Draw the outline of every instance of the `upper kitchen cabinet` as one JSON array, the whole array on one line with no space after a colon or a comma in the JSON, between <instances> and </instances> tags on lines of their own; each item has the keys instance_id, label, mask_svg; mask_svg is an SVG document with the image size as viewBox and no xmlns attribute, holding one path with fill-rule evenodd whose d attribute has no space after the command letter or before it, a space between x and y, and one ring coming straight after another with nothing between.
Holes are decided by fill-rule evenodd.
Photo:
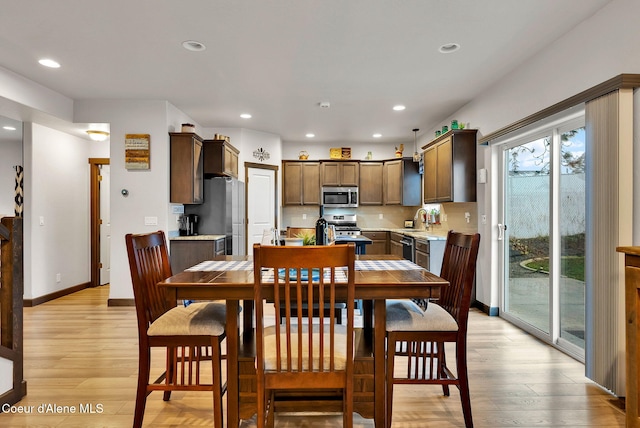
<instances>
[{"instance_id":1,"label":"upper kitchen cabinet","mask_svg":"<svg viewBox=\"0 0 640 428\"><path fill-rule=\"evenodd\" d=\"M435 139L424 147L424 203L455 202L476 202L476 136L477 130L464 130L452 130Z\"/></svg>"},{"instance_id":2,"label":"upper kitchen cabinet","mask_svg":"<svg viewBox=\"0 0 640 428\"><path fill-rule=\"evenodd\" d=\"M359 205L383 205L383 178L384 162L361 161L360 165L359 200Z\"/></svg>"},{"instance_id":3,"label":"upper kitchen cabinet","mask_svg":"<svg viewBox=\"0 0 640 428\"><path fill-rule=\"evenodd\" d=\"M384 161L384 168L383 178L384 186L384 205L420 206L422 189L418 163L414 162L412 158L404 158L394 160Z\"/></svg>"},{"instance_id":4,"label":"upper kitchen cabinet","mask_svg":"<svg viewBox=\"0 0 640 428\"><path fill-rule=\"evenodd\" d=\"M204 174L208 177L222 176L238 178L238 159L239 151L226 140L204 140Z\"/></svg>"},{"instance_id":5,"label":"upper kitchen cabinet","mask_svg":"<svg viewBox=\"0 0 640 428\"><path fill-rule=\"evenodd\" d=\"M283 205L320 205L320 162L314 161L283 161Z\"/></svg>"},{"instance_id":6,"label":"upper kitchen cabinet","mask_svg":"<svg viewBox=\"0 0 640 428\"><path fill-rule=\"evenodd\" d=\"M196 133L170 133L170 203L193 204L201 204L203 201L203 141Z\"/></svg>"},{"instance_id":7,"label":"upper kitchen cabinet","mask_svg":"<svg viewBox=\"0 0 640 428\"><path fill-rule=\"evenodd\" d=\"M321 186L358 186L359 182L359 162L353 161L323 161L321 164Z\"/></svg>"}]
</instances>

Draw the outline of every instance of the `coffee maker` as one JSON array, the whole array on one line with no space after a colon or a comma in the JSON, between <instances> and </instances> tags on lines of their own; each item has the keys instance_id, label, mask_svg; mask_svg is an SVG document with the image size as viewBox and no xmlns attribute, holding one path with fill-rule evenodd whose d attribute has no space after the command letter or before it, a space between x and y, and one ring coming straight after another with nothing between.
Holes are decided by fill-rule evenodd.
<instances>
[{"instance_id":1,"label":"coffee maker","mask_svg":"<svg viewBox=\"0 0 640 428\"><path fill-rule=\"evenodd\" d=\"M198 235L198 226L199 216L195 214L183 214L179 220L179 236L191 236Z\"/></svg>"}]
</instances>

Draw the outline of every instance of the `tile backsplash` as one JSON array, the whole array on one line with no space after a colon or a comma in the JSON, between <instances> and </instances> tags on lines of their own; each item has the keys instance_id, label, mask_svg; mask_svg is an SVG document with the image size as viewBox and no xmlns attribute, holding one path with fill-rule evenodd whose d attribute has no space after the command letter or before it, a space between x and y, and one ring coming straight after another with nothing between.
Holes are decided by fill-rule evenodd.
<instances>
[{"instance_id":1,"label":"tile backsplash","mask_svg":"<svg viewBox=\"0 0 640 428\"><path fill-rule=\"evenodd\" d=\"M360 228L404 228L404 220L412 220L420 207L388 206L361 206L357 208L345 209L325 209L326 214L338 214L355 213L358 217L357 223ZM424 207L429 209L433 208L440 209L441 224L431 226L432 232L439 235L445 235L449 229L469 233L476 232L478 228L477 209L477 203L447 203L439 205L429 205ZM281 229L286 229L287 226L296 227L314 227L319 214L319 206L282 206L280 225ZM469 215L469 224L465 218L467 211ZM421 224L416 222L416 228L421 228Z\"/></svg>"}]
</instances>

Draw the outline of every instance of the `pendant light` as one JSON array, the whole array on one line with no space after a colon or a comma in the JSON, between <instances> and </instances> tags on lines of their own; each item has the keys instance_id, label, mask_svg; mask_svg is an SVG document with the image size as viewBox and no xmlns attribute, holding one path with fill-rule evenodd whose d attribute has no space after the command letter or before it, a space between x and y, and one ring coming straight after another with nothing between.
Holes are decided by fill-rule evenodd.
<instances>
[{"instance_id":1,"label":"pendant light","mask_svg":"<svg viewBox=\"0 0 640 428\"><path fill-rule=\"evenodd\" d=\"M413 161L415 162L419 162L421 157L417 150L417 133L419 130L420 129L417 128L413 129L414 135L414 148Z\"/></svg>"}]
</instances>

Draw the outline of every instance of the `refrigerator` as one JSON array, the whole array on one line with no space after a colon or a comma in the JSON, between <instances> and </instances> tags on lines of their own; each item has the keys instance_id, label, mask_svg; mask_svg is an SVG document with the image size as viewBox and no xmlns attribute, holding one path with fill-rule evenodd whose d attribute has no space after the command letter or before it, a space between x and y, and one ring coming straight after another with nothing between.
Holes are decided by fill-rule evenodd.
<instances>
[{"instance_id":1,"label":"refrigerator","mask_svg":"<svg viewBox=\"0 0 640 428\"><path fill-rule=\"evenodd\" d=\"M245 184L234 178L220 177L204 179L204 202L199 205L185 205L185 214L195 214L199 216L198 223L198 235L225 235L226 255L246 255L245 240Z\"/></svg>"}]
</instances>

